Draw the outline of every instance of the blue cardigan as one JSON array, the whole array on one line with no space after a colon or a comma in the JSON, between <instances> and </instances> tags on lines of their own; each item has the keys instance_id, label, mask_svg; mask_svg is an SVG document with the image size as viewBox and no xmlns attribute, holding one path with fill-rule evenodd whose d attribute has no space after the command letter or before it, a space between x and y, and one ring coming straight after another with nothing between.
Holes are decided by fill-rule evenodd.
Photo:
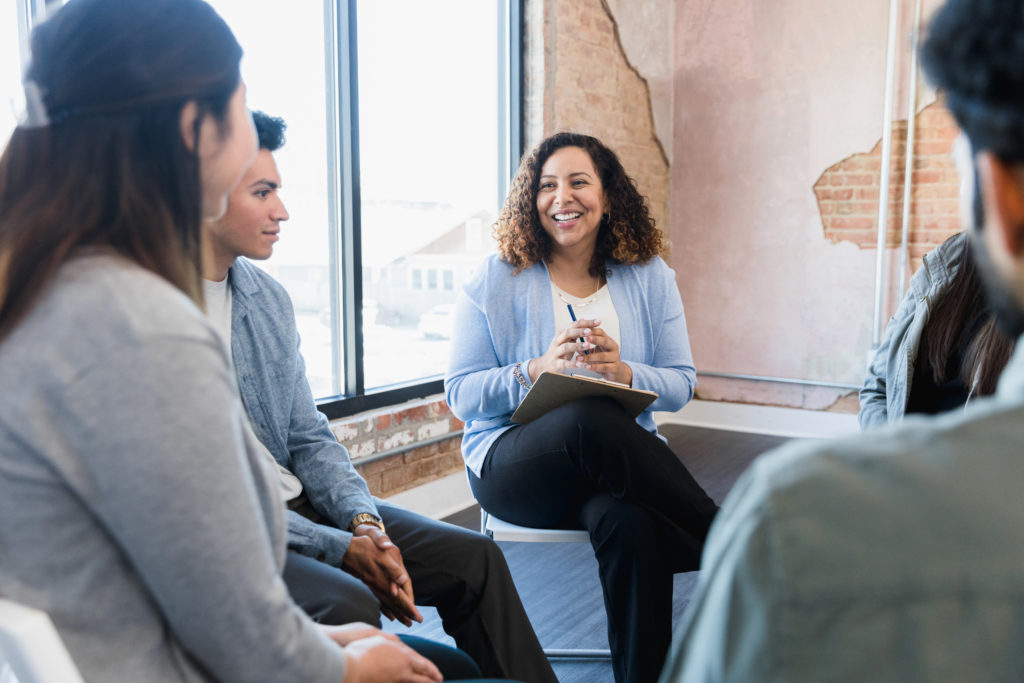
<instances>
[{"instance_id":1,"label":"blue cardigan","mask_svg":"<svg viewBox=\"0 0 1024 683\"><path fill-rule=\"evenodd\" d=\"M445 382L446 398L454 414L466 423L461 449L467 466L479 476L487 452L499 435L513 426L509 418L527 392L513 377L513 365L544 355L555 333L550 277L544 264L535 264L514 276L514 267L492 254L460 294L456 306L451 356ZM696 380L683 309L673 271L658 256L643 265L608 264L607 283L620 324L620 355L633 372L633 387L658 392L659 398L637 418L639 425L657 435L652 411L677 411L692 398Z\"/></svg>"}]
</instances>

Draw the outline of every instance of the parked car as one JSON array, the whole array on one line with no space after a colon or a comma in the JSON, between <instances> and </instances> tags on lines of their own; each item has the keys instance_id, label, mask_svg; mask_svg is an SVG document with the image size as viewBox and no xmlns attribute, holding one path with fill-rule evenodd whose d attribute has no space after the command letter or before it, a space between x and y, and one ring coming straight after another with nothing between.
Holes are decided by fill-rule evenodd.
<instances>
[{"instance_id":1,"label":"parked car","mask_svg":"<svg viewBox=\"0 0 1024 683\"><path fill-rule=\"evenodd\" d=\"M423 336L429 339L450 339L452 335L455 304L439 304L422 314L419 319L418 330Z\"/></svg>"}]
</instances>

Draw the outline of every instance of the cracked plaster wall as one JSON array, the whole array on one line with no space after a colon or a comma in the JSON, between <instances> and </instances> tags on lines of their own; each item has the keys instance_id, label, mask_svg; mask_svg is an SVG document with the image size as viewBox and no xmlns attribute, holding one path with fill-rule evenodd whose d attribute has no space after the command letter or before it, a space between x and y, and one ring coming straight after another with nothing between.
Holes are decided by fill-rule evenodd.
<instances>
[{"instance_id":1,"label":"cracked plaster wall","mask_svg":"<svg viewBox=\"0 0 1024 683\"><path fill-rule=\"evenodd\" d=\"M672 179L673 260L687 313L688 327L697 366L700 370L860 384L872 333L876 251L826 239L812 188L825 169L856 153L871 149L881 135L889 0L819 0L811 4L803 0L677 0L675 7L674 160ZM702 377L698 395L710 398L822 408L832 403L842 391ZM905 18L899 73L909 73ZM901 80L896 102L905 103L906 81ZM901 104L895 116L906 116L906 104Z\"/></svg>"},{"instance_id":2,"label":"cracked plaster wall","mask_svg":"<svg viewBox=\"0 0 1024 683\"><path fill-rule=\"evenodd\" d=\"M591 0L526 0L524 7L525 19L525 142L528 150L545 136L564 129L596 136L616 151L628 173L636 179L641 192L648 197L656 223L670 236L669 211L670 170L667 158L671 148L671 2L667 0L641 0L634 2ZM653 100L644 69L651 69L656 95ZM663 14L653 34L646 22L655 21L659 11Z\"/></svg>"}]
</instances>

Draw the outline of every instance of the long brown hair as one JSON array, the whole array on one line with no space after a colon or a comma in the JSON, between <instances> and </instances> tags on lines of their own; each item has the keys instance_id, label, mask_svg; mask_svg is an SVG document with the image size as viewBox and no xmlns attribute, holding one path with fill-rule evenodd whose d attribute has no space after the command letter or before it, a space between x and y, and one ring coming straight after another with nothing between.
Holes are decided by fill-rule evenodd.
<instances>
[{"instance_id":1,"label":"long brown hair","mask_svg":"<svg viewBox=\"0 0 1024 683\"><path fill-rule=\"evenodd\" d=\"M522 159L503 208L493 229L502 259L516 267L516 272L549 258L552 247L551 239L541 226L537 205L541 169L550 156L563 147L579 147L588 153L601 180L602 188L609 205L609 212L601 221L594 255L590 267L590 273L596 277L604 275L606 259L612 259L626 264L643 263L664 252L665 247L662 235L650 214L646 199L638 190L635 182L625 171L616 154L595 137L562 131L546 138Z\"/></svg>"},{"instance_id":2,"label":"long brown hair","mask_svg":"<svg viewBox=\"0 0 1024 683\"><path fill-rule=\"evenodd\" d=\"M1015 341L1003 334L996 323L994 314L989 310L985 292L973 253L973 245L967 234L962 233L949 238L963 240L963 247L954 276L932 310L922 335L918 356L927 360L931 367L934 381L939 385L951 380L956 376L949 373L950 360L962 349L963 353L961 367L957 369L961 381L975 396L993 395L1000 375L1014 350Z\"/></svg>"},{"instance_id":3,"label":"long brown hair","mask_svg":"<svg viewBox=\"0 0 1024 683\"><path fill-rule=\"evenodd\" d=\"M224 128L229 99L238 86L241 49L225 22L202 0L74 0L32 32L32 61L25 78L40 94L49 122L16 128L0 158L0 340L4 339L27 313L63 263L79 248L96 245L110 248L163 277L200 303L202 297L199 276L201 212L201 189L197 151L199 122L209 114ZM190 151L180 133L180 112L187 101L197 102L196 142Z\"/></svg>"}]
</instances>

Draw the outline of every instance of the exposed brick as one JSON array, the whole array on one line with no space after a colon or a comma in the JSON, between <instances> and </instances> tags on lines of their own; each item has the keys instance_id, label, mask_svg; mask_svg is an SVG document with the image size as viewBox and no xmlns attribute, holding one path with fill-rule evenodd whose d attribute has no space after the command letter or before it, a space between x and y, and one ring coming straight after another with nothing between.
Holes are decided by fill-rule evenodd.
<instances>
[{"instance_id":1,"label":"exposed brick","mask_svg":"<svg viewBox=\"0 0 1024 683\"><path fill-rule=\"evenodd\" d=\"M952 141L956 134L956 127L941 104L932 104L920 112L916 120L910 212L911 217L909 243L914 246L913 253L928 251L960 228L959 218L958 179L950 154ZM850 241L862 248L875 248L877 244L876 226L881 168L881 140L868 153L853 155L828 168L814 185L825 236L831 241ZM905 120L893 124L891 171L888 198L886 243L891 247L900 243L903 210L907 128Z\"/></svg>"},{"instance_id":2,"label":"exposed brick","mask_svg":"<svg viewBox=\"0 0 1024 683\"><path fill-rule=\"evenodd\" d=\"M413 429L405 429L391 434L378 437L378 451L386 451L408 445L416 441Z\"/></svg>"},{"instance_id":3,"label":"exposed brick","mask_svg":"<svg viewBox=\"0 0 1024 683\"><path fill-rule=\"evenodd\" d=\"M357 469L365 476L375 474L379 474L390 469L401 468L404 463L403 455L397 454L387 458L375 460L371 462L363 464L356 464Z\"/></svg>"},{"instance_id":4,"label":"exposed brick","mask_svg":"<svg viewBox=\"0 0 1024 683\"><path fill-rule=\"evenodd\" d=\"M368 440L346 444L351 458L354 459L371 455L377 452L376 444L374 439L370 439Z\"/></svg>"},{"instance_id":5,"label":"exposed brick","mask_svg":"<svg viewBox=\"0 0 1024 683\"><path fill-rule=\"evenodd\" d=\"M376 430L385 430L389 428L391 424L391 414L382 414L377 417L376 422Z\"/></svg>"},{"instance_id":6,"label":"exposed brick","mask_svg":"<svg viewBox=\"0 0 1024 683\"><path fill-rule=\"evenodd\" d=\"M331 429L338 441L344 443L355 440L359 435L359 430L355 425L348 423L331 424Z\"/></svg>"},{"instance_id":7,"label":"exposed brick","mask_svg":"<svg viewBox=\"0 0 1024 683\"><path fill-rule=\"evenodd\" d=\"M417 440L421 441L441 436L450 431L450 419L444 419L423 424L418 427L416 432Z\"/></svg>"},{"instance_id":8,"label":"exposed brick","mask_svg":"<svg viewBox=\"0 0 1024 683\"><path fill-rule=\"evenodd\" d=\"M397 425L412 421L421 421L427 418L428 414L428 405L418 405L401 410L392 414L392 422Z\"/></svg>"},{"instance_id":9,"label":"exposed brick","mask_svg":"<svg viewBox=\"0 0 1024 683\"><path fill-rule=\"evenodd\" d=\"M409 464L428 458L435 457L439 452L438 444L434 443L407 451L403 455L403 464Z\"/></svg>"},{"instance_id":10,"label":"exposed brick","mask_svg":"<svg viewBox=\"0 0 1024 683\"><path fill-rule=\"evenodd\" d=\"M385 471L381 476L381 495L388 496L410 488L413 484L414 478L411 472L406 468L396 468Z\"/></svg>"}]
</instances>

